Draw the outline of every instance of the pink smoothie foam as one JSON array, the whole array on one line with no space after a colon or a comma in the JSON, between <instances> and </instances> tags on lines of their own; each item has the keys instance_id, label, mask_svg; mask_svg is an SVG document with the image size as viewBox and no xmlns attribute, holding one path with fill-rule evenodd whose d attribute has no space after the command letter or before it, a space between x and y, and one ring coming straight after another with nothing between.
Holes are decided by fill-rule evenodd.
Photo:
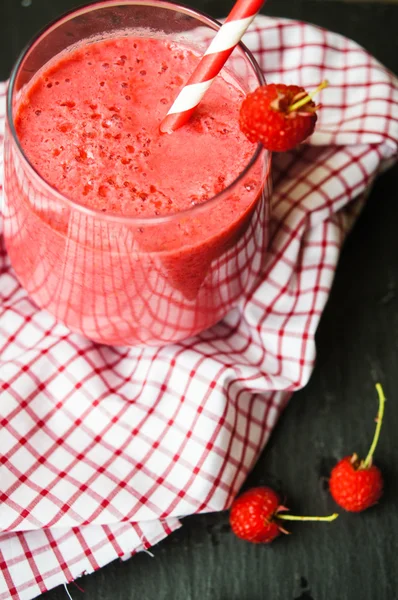
<instances>
[{"instance_id":1,"label":"pink smoothie foam","mask_svg":"<svg viewBox=\"0 0 398 600\"><path fill-rule=\"evenodd\" d=\"M212 197L231 183L246 166L254 152L254 147L239 130L238 111L244 95L232 79L218 77L191 122L172 135L160 135L159 124L198 61L198 56L188 49L163 39L125 37L105 40L78 48L64 56L45 70L27 92L16 117L16 128L24 150L37 171L53 186L70 198L89 207L106 212L139 216L163 215L187 209Z\"/></svg>"}]
</instances>

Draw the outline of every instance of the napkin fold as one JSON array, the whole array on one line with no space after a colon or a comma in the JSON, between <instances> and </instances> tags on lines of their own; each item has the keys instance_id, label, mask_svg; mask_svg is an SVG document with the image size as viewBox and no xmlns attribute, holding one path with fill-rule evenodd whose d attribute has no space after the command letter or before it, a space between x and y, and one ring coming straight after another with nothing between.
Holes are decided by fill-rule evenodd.
<instances>
[{"instance_id":1,"label":"napkin fold","mask_svg":"<svg viewBox=\"0 0 398 600\"><path fill-rule=\"evenodd\" d=\"M342 243L361 209L377 174L396 161L398 142L398 80L354 41L311 25L289 20L258 17L244 38L270 82L295 83L311 89L327 78L331 85L323 94L317 129L309 143L293 151L273 157L272 235L264 279L222 322L197 337L162 348L116 348L100 346L73 334L30 301L10 266L1 236L0 246L0 599L28 600L53 587L93 571L118 557L125 558L156 543L179 526L179 518L193 513L222 510L228 507L259 455L292 392L306 384L313 369L315 357L314 335L331 287ZM0 88L0 119L4 121L5 85Z\"/></svg>"}]
</instances>

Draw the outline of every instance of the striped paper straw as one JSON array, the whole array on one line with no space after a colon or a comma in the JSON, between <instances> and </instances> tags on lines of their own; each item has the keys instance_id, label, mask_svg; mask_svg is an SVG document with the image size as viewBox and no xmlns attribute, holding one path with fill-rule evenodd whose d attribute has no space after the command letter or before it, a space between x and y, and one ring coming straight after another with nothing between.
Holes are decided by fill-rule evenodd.
<instances>
[{"instance_id":1,"label":"striped paper straw","mask_svg":"<svg viewBox=\"0 0 398 600\"><path fill-rule=\"evenodd\" d=\"M160 126L160 132L165 133L170 133L180 127L187 122L229 57L232 52L263 5L266 0L238 0L222 26L219 30L186 84L180 92Z\"/></svg>"}]
</instances>

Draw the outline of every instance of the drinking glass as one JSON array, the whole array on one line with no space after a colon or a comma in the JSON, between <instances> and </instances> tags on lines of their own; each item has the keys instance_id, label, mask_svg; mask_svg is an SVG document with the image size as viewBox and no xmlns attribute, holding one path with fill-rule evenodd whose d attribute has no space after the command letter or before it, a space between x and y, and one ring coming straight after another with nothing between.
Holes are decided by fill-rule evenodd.
<instances>
[{"instance_id":1,"label":"drinking glass","mask_svg":"<svg viewBox=\"0 0 398 600\"><path fill-rule=\"evenodd\" d=\"M240 175L225 189L213 197L184 211L163 216L137 218L90 209L62 194L43 179L25 155L16 131L14 120L22 90L47 63L70 46L83 45L97 39L130 34L163 36L191 47L199 54L203 53L220 24L207 16L189 8L161 0L134 1L98 2L71 12L50 25L34 39L21 55L12 72L8 93L5 143L4 230L6 244L12 265L21 284L39 307L48 311L71 330L99 343L114 345L163 345L190 337L218 322L251 291L261 275L268 241L268 220L270 189L270 155L259 145ZM246 93L263 83L263 77L251 54L242 44L232 54L225 67ZM244 210L230 210L243 196L247 199Z\"/></svg>"}]
</instances>

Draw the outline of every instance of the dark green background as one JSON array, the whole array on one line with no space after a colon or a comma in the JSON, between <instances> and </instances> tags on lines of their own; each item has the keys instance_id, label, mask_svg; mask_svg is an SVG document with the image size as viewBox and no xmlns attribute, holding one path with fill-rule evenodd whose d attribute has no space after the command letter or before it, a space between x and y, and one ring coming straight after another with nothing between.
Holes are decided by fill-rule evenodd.
<instances>
[{"instance_id":1,"label":"dark green background","mask_svg":"<svg viewBox=\"0 0 398 600\"><path fill-rule=\"evenodd\" d=\"M229 530L227 513L204 515L184 519L184 527L153 549L154 559L142 553L126 563L117 562L78 582L85 590L84 594L71 584L69 588L74 600L392 600L398 599L398 572L396 555L398 524L397 498L398 484L397 446L398 412L396 393L398 386L398 234L398 169L394 168L377 181L366 208L344 247L331 296L318 331L318 361L308 386L293 397L247 484L277 483L284 489L295 512L321 514L336 510L328 492L325 477L336 459L355 450L364 455L372 438L377 407L374 386L376 379L383 382L388 399L385 422L376 459L385 473L386 491L382 503L361 516L344 514L333 524L297 524L291 527L293 534L264 547L247 544L236 539ZM338 2L331 0L268 0L264 14L302 19L324 26L355 39L393 70L398 71L398 3ZM78 3L69 0L0 0L0 79L6 78L17 54L33 34L50 20ZM196 0L189 3L217 17L227 14L230 3L223 0ZM66 600L64 588L44 594L43 600Z\"/></svg>"}]
</instances>

